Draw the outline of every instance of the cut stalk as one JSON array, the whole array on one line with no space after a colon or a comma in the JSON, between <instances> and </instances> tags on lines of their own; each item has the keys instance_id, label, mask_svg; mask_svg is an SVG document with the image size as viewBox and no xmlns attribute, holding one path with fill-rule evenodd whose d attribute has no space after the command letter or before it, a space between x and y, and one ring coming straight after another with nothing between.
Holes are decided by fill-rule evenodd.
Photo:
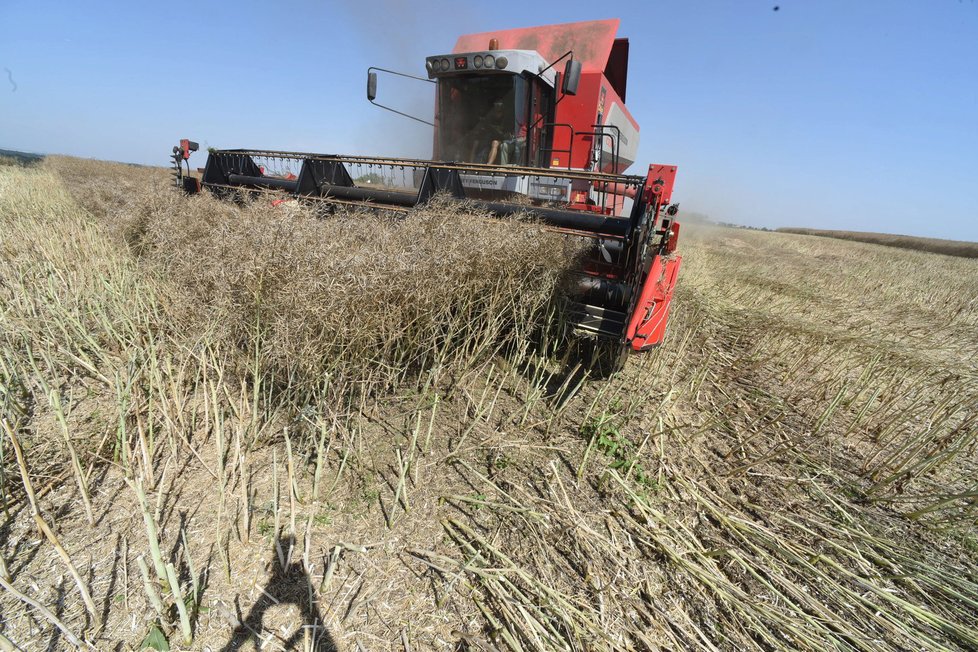
<instances>
[{"instance_id":1,"label":"cut stalk","mask_svg":"<svg viewBox=\"0 0 978 652\"><path fill-rule=\"evenodd\" d=\"M174 567L171 563L166 563L166 571L171 590L171 594L178 612L183 636L183 641L185 645L190 645L193 639L191 626L189 616Z\"/></svg>"},{"instance_id":2,"label":"cut stalk","mask_svg":"<svg viewBox=\"0 0 978 652\"><path fill-rule=\"evenodd\" d=\"M22 602L34 608L46 619L61 631L67 641L80 650L89 650L89 646L85 643L77 636L53 613L41 604L19 591L11 584L4 579L0 577L0 585L13 596Z\"/></svg>"},{"instance_id":3,"label":"cut stalk","mask_svg":"<svg viewBox=\"0 0 978 652\"><path fill-rule=\"evenodd\" d=\"M3 427L10 439L17 461L29 506L37 528L56 550L73 578L87 610L98 625L100 621L98 611L83 579L72 562L67 552L62 546L60 541L42 517L20 444L10 424L4 419L2 421Z\"/></svg>"}]
</instances>

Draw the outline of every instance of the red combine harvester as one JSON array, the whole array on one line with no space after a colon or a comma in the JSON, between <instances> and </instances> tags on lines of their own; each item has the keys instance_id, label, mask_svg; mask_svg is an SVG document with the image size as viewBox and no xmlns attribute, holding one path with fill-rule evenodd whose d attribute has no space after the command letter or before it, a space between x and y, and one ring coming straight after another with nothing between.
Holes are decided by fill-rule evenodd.
<instances>
[{"instance_id":1,"label":"red combine harvester","mask_svg":"<svg viewBox=\"0 0 978 652\"><path fill-rule=\"evenodd\" d=\"M176 183L189 193L205 189L225 197L242 191L263 192L334 207L366 205L387 210L409 210L441 193L470 202L499 216L530 213L557 231L591 242L576 274L569 314L570 327L596 341L602 368L619 369L628 350L644 351L662 343L681 259L675 252L680 228L671 198L676 172L675 165L650 165L645 176L625 174L638 150L639 127L625 106L629 40L616 37L619 20L604 20L463 35L452 52L426 58L427 79L378 68L368 69L367 96L370 103L434 126L434 150L432 160L333 155L240 149L210 151L200 179L191 174L188 159L198 144L185 139L173 151ZM436 100L434 122L428 122L377 103L378 72L434 83Z\"/></svg>"}]
</instances>

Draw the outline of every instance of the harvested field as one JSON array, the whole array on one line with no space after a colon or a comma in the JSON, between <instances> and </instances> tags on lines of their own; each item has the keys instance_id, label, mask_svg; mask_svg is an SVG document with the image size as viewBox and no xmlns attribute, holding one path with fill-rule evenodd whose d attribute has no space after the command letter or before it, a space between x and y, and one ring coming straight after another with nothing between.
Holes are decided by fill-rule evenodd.
<instances>
[{"instance_id":1,"label":"harvested field","mask_svg":"<svg viewBox=\"0 0 978 652\"><path fill-rule=\"evenodd\" d=\"M802 228L779 228L778 232L806 235L820 236L914 250L969 258L978 258L978 243L971 242L882 233L833 230L825 230Z\"/></svg>"},{"instance_id":2,"label":"harvested field","mask_svg":"<svg viewBox=\"0 0 978 652\"><path fill-rule=\"evenodd\" d=\"M0 641L27 650L161 648L203 650L839 650L976 649L978 637L978 260L888 250L840 239L686 226L679 246L685 256L666 344L607 380L589 379L556 342L561 273L577 253L565 240L527 220L499 221L444 203L401 219L367 214L314 215L297 206L229 205L169 191L165 171L51 157L37 167L0 166L0 494L4 507L0 538Z\"/></svg>"}]
</instances>

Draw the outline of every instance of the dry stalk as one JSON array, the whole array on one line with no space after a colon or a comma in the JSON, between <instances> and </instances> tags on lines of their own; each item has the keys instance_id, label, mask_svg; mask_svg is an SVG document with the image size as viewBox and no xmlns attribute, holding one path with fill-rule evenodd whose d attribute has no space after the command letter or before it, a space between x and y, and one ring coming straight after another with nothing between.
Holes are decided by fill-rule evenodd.
<instances>
[{"instance_id":1,"label":"dry stalk","mask_svg":"<svg viewBox=\"0 0 978 652\"><path fill-rule=\"evenodd\" d=\"M62 431L69 453L71 464L82 501L85 508L87 519L90 526L95 526L95 521L89 493L86 476L81 466L78 456L71 439L66 417L61 404L60 397L56 391L52 390L48 395L51 406L54 410Z\"/></svg>"},{"instance_id":2,"label":"dry stalk","mask_svg":"<svg viewBox=\"0 0 978 652\"><path fill-rule=\"evenodd\" d=\"M26 495L34 521L39 531L51 544L57 552L74 580L86 608L95 622L99 623L99 615L94 602L83 579L72 562L67 552L62 546L59 540L41 515L37 500L19 441L13 429L4 418L2 424L11 442L17 461Z\"/></svg>"},{"instance_id":3,"label":"dry stalk","mask_svg":"<svg viewBox=\"0 0 978 652\"><path fill-rule=\"evenodd\" d=\"M323 578L320 584L319 591L322 594L328 591L331 581L342 552L343 548L341 545L335 545L332 550L327 561Z\"/></svg>"},{"instance_id":4,"label":"dry stalk","mask_svg":"<svg viewBox=\"0 0 978 652\"><path fill-rule=\"evenodd\" d=\"M20 652L20 648L18 647L9 639L2 633L0 633L0 651L5 652Z\"/></svg>"},{"instance_id":5,"label":"dry stalk","mask_svg":"<svg viewBox=\"0 0 978 652\"><path fill-rule=\"evenodd\" d=\"M4 579L0 577L0 585L8 592L17 599L38 611L43 617L60 630L65 637L65 639L78 649L83 650L91 649L59 619L49 610L41 604L17 590L14 586Z\"/></svg>"},{"instance_id":6,"label":"dry stalk","mask_svg":"<svg viewBox=\"0 0 978 652\"><path fill-rule=\"evenodd\" d=\"M151 579L149 573L148 568L142 555L139 555L136 560L141 574L144 590L150 603L156 611L163 623L165 616L165 609L157 589L159 579L155 584Z\"/></svg>"},{"instance_id":7,"label":"dry stalk","mask_svg":"<svg viewBox=\"0 0 978 652\"><path fill-rule=\"evenodd\" d=\"M183 644L190 645L193 639L190 620L186 605L174 567L172 563L166 563L166 572L172 597L178 613L181 625L181 629L183 634Z\"/></svg>"},{"instance_id":8,"label":"dry stalk","mask_svg":"<svg viewBox=\"0 0 978 652\"><path fill-rule=\"evenodd\" d=\"M281 568L288 568L286 552L282 550L280 532L281 534L279 495L280 491L277 466L277 453L273 450L273 471L272 475L273 495L273 512L274 526L273 535L275 548ZM288 554L291 558L291 547Z\"/></svg>"},{"instance_id":9,"label":"dry stalk","mask_svg":"<svg viewBox=\"0 0 978 652\"><path fill-rule=\"evenodd\" d=\"M201 595L198 576L188 544L185 529L181 529L180 533L189 574L190 574L192 591L192 599L195 606L195 612L200 602Z\"/></svg>"},{"instance_id":10,"label":"dry stalk","mask_svg":"<svg viewBox=\"0 0 978 652\"><path fill-rule=\"evenodd\" d=\"M150 509L148 501L142 485L142 479L138 476L135 481L127 480L137 496L147 534L147 538L151 556L158 581L164 586L168 586L168 579L164 559L160 547L160 541L156 517Z\"/></svg>"},{"instance_id":11,"label":"dry stalk","mask_svg":"<svg viewBox=\"0 0 978 652\"><path fill-rule=\"evenodd\" d=\"M241 508L243 533L242 534L242 540L246 545L250 540L251 508L251 476L245 452L241 445L241 427L236 429L236 456L238 464L239 486L240 486L242 507Z\"/></svg>"}]
</instances>

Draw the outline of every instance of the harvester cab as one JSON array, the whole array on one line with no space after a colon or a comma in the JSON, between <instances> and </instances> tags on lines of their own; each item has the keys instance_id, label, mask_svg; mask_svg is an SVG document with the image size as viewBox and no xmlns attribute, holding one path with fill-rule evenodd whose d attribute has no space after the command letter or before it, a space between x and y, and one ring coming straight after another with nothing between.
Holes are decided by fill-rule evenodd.
<instances>
[{"instance_id":1,"label":"harvester cab","mask_svg":"<svg viewBox=\"0 0 978 652\"><path fill-rule=\"evenodd\" d=\"M408 210L440 193L468 201L499 216L530 213L555 230L587 241L586 253L575 271L567 319L571 329L594 343L595 360L605 372L619 368L628 350L645 350L662 343L681 259L675 252L680 230L671 196L677 167L651 164L644 175L625 174L637 155L640 127L625 106L629 40L617 37L618 19L471 34L460 37L451 53L428 56L424 61L427 78L376 68L368 69L367 98L372 104L406 115L378 102L378 71L410 77L435 84L435 113L432 122L408 115L433 127L432 159L383 158L237 149L211 150L199 181L180 164L190 155L184 140L174 153L177 184L190 193L204 188L224 197L243 191L288 196L330 207L354 205L389 210Z\"/></svg>"},{"instance_id":2,"label":"harvester cab","mask_svg":"<svg viewBox=\"0 0 978 652\"><path fill-rule=\"evenodd\" d=\"M498 50L496 41L490 40L487 51L428 57L426 64L429 78L437 80L434 150L434 158L439 160L535 167L547 167L541 159L548 144L547 127L552 121L557 75L552 65L535 51L521 50Z\"/></svg>"}]
</instances>

